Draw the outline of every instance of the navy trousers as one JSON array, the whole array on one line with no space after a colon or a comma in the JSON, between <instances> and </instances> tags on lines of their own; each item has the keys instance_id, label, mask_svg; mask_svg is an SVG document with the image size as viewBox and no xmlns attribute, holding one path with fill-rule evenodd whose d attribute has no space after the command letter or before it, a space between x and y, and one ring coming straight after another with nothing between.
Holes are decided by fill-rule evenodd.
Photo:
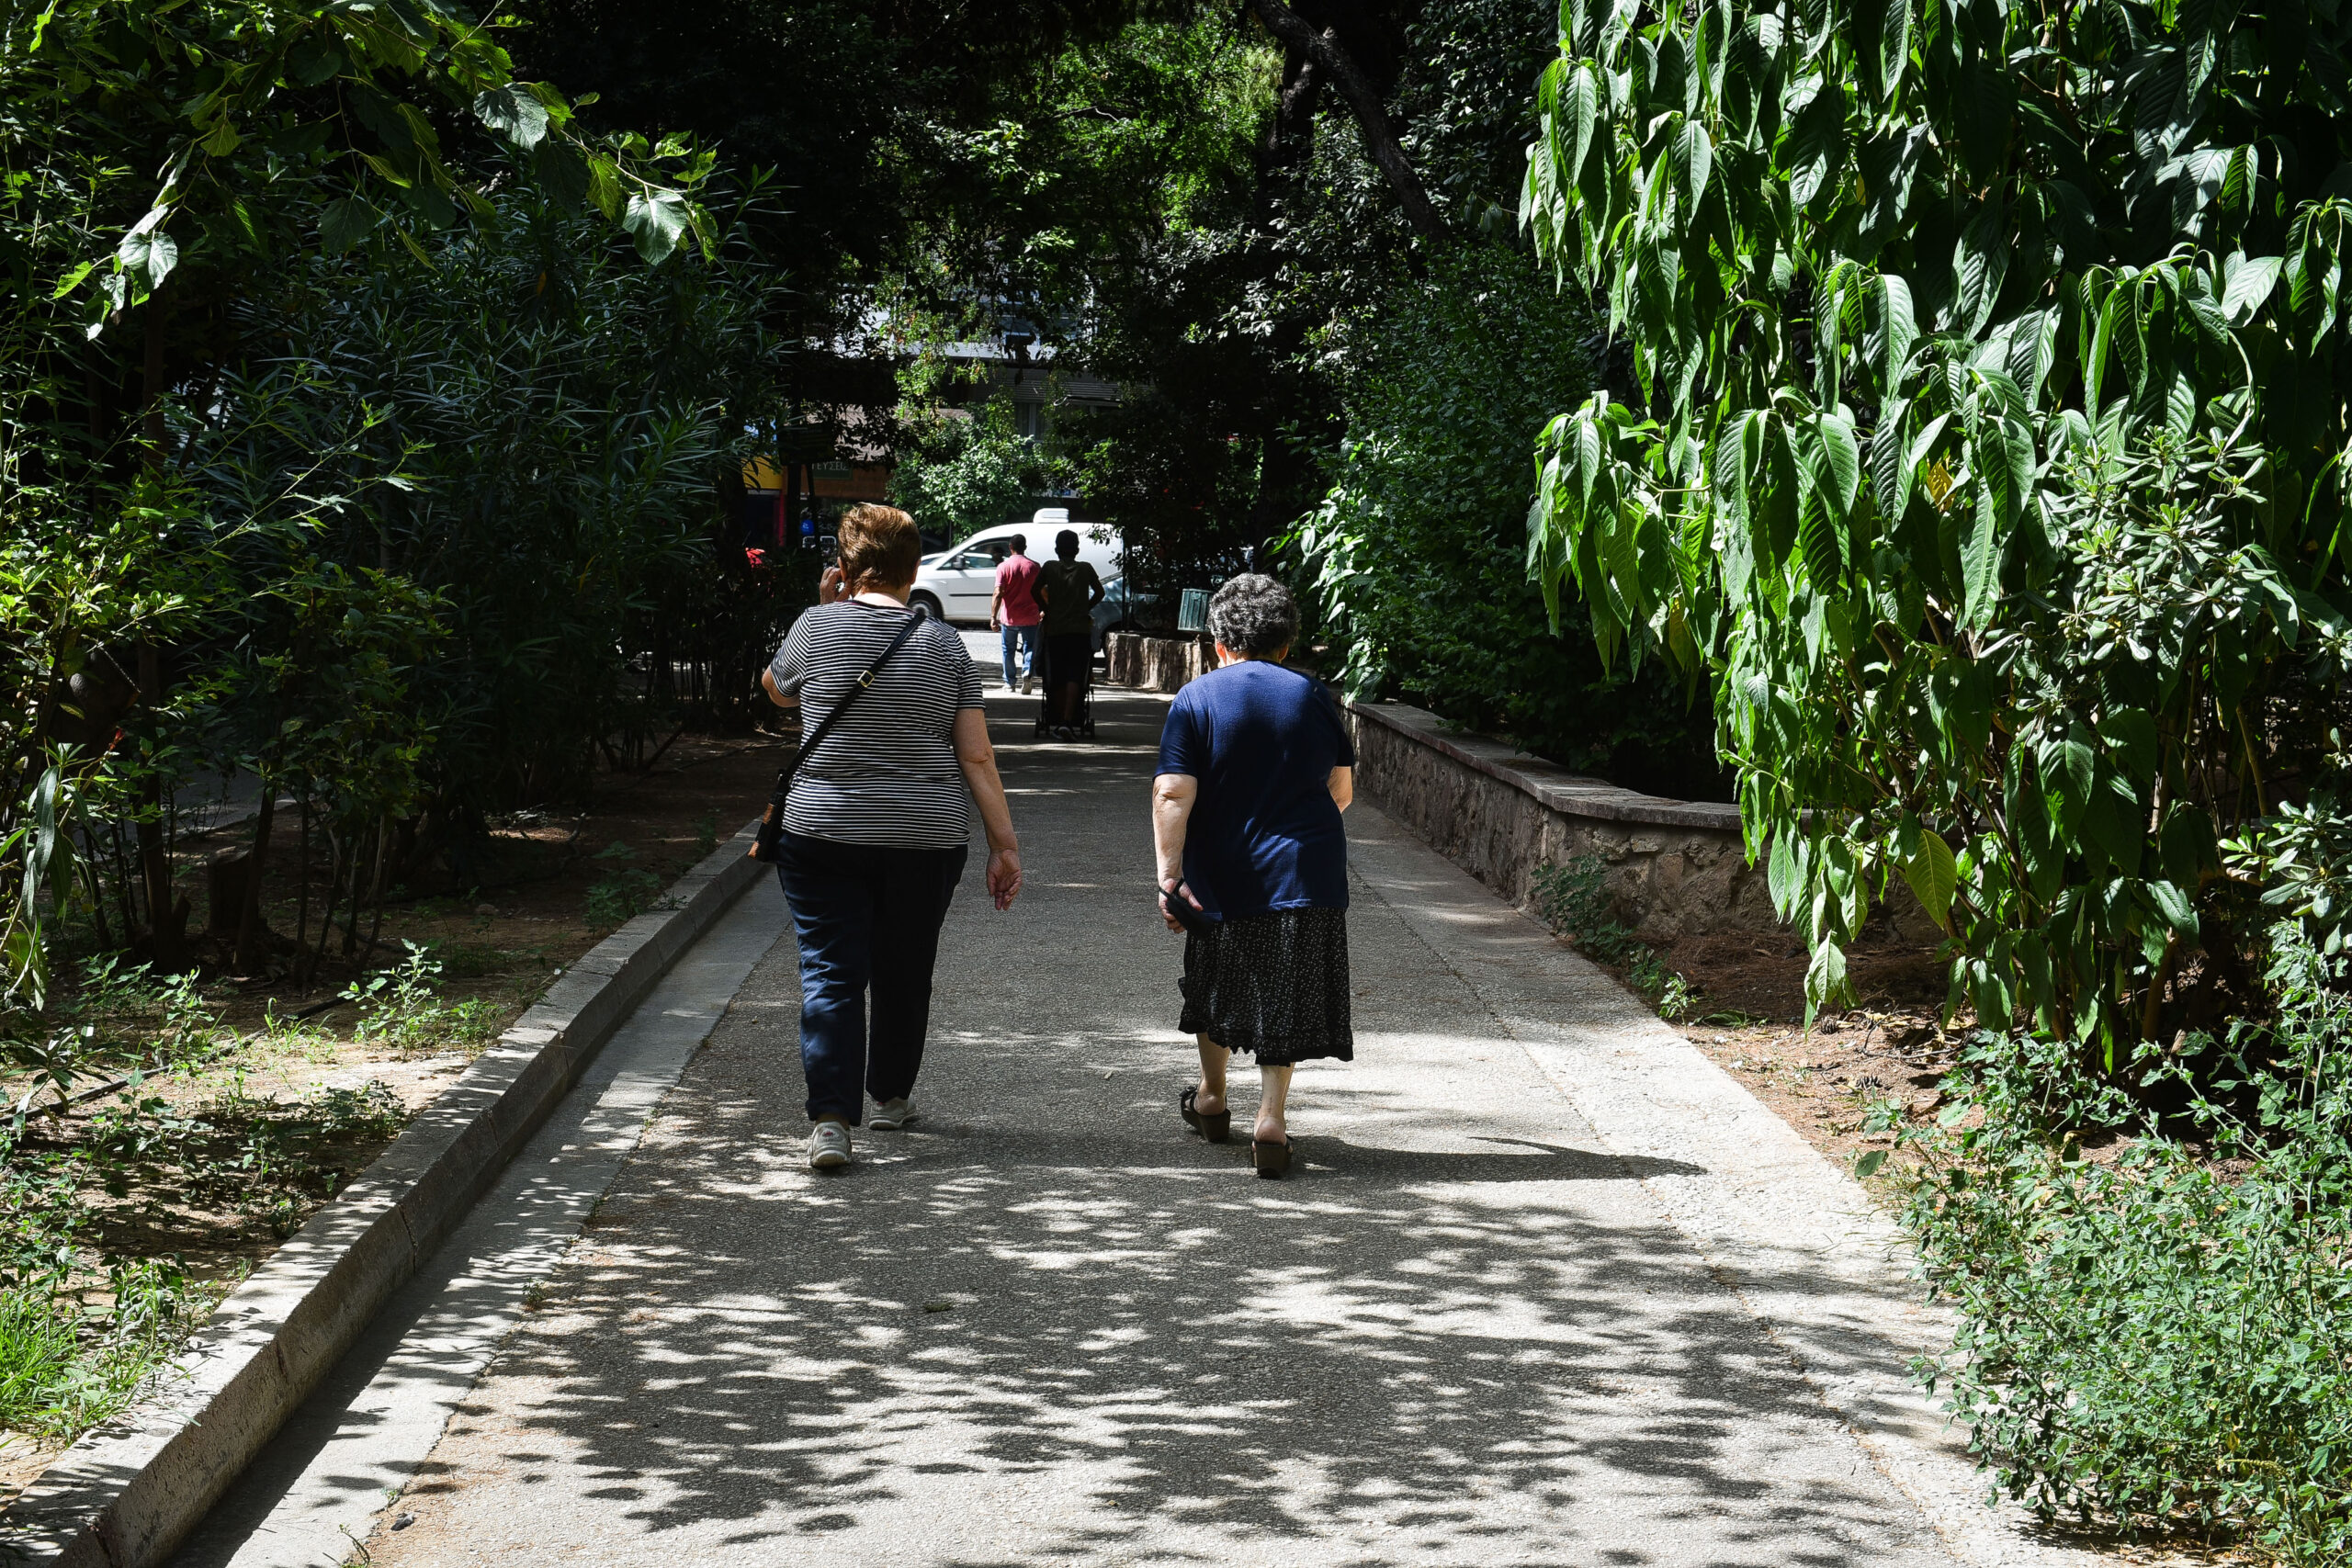
<instances>
[{"instance_id":1,"label":"navy trousers","mask_svg":"<svg viewBox=\"0 0 2352 1568\"><path fill-rule=\"evenodd\" d=\"M786 834L776 871L795 922L803 999L800 1032L808 1117L837 1116L854 1126L862 1123L865 1094L879 1103L910 1095L922 1064L939 931L967 857L967 848L923 849L864 845Z\"/></svg>"}]
</instances>

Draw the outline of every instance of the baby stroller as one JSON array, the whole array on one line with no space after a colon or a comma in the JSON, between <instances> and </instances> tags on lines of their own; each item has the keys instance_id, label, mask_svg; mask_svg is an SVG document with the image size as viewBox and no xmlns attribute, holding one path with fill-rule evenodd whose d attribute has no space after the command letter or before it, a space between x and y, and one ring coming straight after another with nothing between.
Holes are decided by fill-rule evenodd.
<instances>
[{"instance_id":1,"label":"baby stroller","mask_svg":"<svg viewBox=\"0 0 2352 1568\"><path fill-rule=\"evenodd\" d=\"M1047 739L1058 728L1069 728L1080 739L1091 740L1095 738L1095 725L1091 701L1092 686L1091 637L1087 637L1088 654L1077 662L1079 693L1074 711L1075 716L1064 725L1057 726L1051 716L1057 688L1064 672L1057 667L1046 649L1045 688L1039 703L1034 731L1035 739Z\"/></svg>"}]
</instances>

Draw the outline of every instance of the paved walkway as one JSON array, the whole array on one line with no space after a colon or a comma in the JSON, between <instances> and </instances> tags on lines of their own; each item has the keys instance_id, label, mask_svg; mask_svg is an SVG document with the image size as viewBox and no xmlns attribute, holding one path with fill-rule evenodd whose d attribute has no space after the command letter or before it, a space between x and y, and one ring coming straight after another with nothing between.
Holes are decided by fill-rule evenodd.
<instances>
[{"instance_id":1,"label":"paved walkway","mask_svg":"<svg viewBox=\"0 0 2352 1568\"><path fill-rule=\"evenodd\" d=\"M760 957L625 1163L604 1144L610 1190L479 1382L478 1333L409 1409L455 1413L436 1445L386 1440L365 1463L324 1463L334 1438L399 1425L352 1390L380 1384L384 1346L315 1411L307 1452L288 1451L190 1563L323 1562L295 1551L338 1517L379 1564L1943 1564L2080 1561L2014 1535L1905 1384L1904 1359L1937 1339L1858 1191L1760 1106L1596 972L1365 805L1350 813L1359 1061L1302 1068L1292 1108L1304 1168L1286 1184L1254 1180L1243 1145L1214 1148L1185 1136L1173 1107L1193 1050L1173 1029L1180 943L1149 917L1145 792L1162 703L1108 695L1097 746L1029 745L1025 704L991 696L1031 880L1021 904L1000 916L967 884L950 917L917 1127L860 1136L861 1165L824 1179L803 1169L791 943ZM757 888L726 927L739 945L778 919L776 894ZM387 1509L384 1475L415 1477Z\"/></svg>"}]
</instances>

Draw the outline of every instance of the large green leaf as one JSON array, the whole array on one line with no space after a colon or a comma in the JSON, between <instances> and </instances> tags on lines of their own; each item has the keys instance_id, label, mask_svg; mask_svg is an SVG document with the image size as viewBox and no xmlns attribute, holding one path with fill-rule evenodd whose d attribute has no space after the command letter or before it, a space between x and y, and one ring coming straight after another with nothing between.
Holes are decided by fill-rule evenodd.
<instances>
[{"instance_id":1,"label":"large green leaf","mask_svg":"<svg viewBox=\"0 0 2352 1568\"><path fill-rule=\"evenodd\" d=\"M2276 285L2282 263L2279 257L2270 256L2248 259L2243 253L2234 253L2226 260L2221 307L2232 325L2245 326L2268 299Z\"/></svg>"},{"instance_id":2,"label":"large green leaf","mask_svg":"<svg viewBox=\"0 0 2352 1568\"><path fill-rule=\"evenodd\" d=\"M2199 919L2190 899L2179 887L2168 881L2154 881L2145 885L2152 902L2168 927L2184 942L2195 942L2200 931Z\"/></svg>"},{"instance_id":3,"label":"large green leaf","mask_svg":"<svg viewBox=\"0 0 2352 1568\"><path fill-rule=\"evenodd\" d=\"M1833 83L1824 85L1798 113L1791 128L1786 160L1791 200L1800 209L1809 207L1842 164L1845 152L1846 104L1842 89Z\"/></svg>"},{"instance_id":4,"label":"large green leaf","mask_svg":"<svg viewBox=\"0 0 2352 1568\"><path fill-rule=\"evenodd\" d=\"M1963 623L1973 628L1986 624L1998 593L2002 558L1999 502L1993 485L1980 479L1974 488L1975 502L1962 556Z\"/></svg>"},{"instance_id":5,"label":"large green leaf","mask_svg":"<svg viewBox=\"0 0 2352 1568\"><path fill-rule=\"evenodd\" d=\"M1572 63L1561 100L1566 141L1571 150L1565 168L1558 172L1563 183L1573 186L1578 180L1599 129L1602 95L1597 68L1587 60Z\"/></svg>"},{"instance_id":6,"label":"large green leaf","mask_svg":"<svg viewBox=\"0 0 2352 1568\"><path fill-rule=\"evenodd\" d=\"M1882 516L1899 520L1908 503L1913 468L1906 459L1909 402L1898 398L1882 407L1877 428L1871 433L1871 457L1872 491Z\"/></svg>"},{"instance_id":7,"label":"large green leaf","mask_svg":"<svg viewBox=\"0 0 2352 1568\"><path fill-rule=\"evenodd\" d=\"M1713 166L1713 144L1705 126L1696 119L1685 122L1676 134L1674 152L1678 193L1688 212L1696 212L1708 185Z\"/></svg>"},{"instance_id":8,"label":"large green leaf","mask_svg":"<svg viewBox=\"0 0 2352 1568\"><path fill-rule=\"evenodd\" d=\"M1748 525L1747 473L1752 459L1750 446L1758 416L1752 411L1725 421L1718 429L1711 460L1714 496L1724 515L1743 533Z\"/></svg>"},{"instance_id":9,"label":"large green leaf","mask_svg":"<svg viewBox=\"0 0 2352 1568\"><path fill-rule=\"evenodd\" d=\"M1872 281L1876 318L1869 342L1882 396L1894 396L1900 389L1902 373L1918 334L1909 287L1900 276L1885 272Z\"/></svg>"},{"instance_id":10,"label":"large green leaf","mask_svg":"<svg viewBox=\"0 0 2352 1568\"><path fill-rule=\"evenodd\" d=\"M319 227L321 246L331 254L348 250L362 243L373 232L379 215L369 204L356 197L345 197L329 203L322 211Z\"/></svg>"},{"instance_id":11,"label":"large green leaf","mask_svg":"<svg viewBox=\"0 0 2352 1568\"><path fill-rule=\"evenodd\" d=\"M473 109L485 125L526 152L535 148L547 133L549 121L548 110L526 85L511 83L481 93L476 97Z\"/></svg>"},{"instance_id":12,"label":"large green leaf","mask_svg":"<svg viewBox=\"0 0 2352 1568\"><path fill-rule=\"evenodd\" d=\"M1924 827L1918 830L1917 842L1909 858L1902 864L1905 880L1924 908L1940 925L1947 924L1958 884L1957 863L1950 847L1941 836Z\"/></svg>"},{"instance_id":13,"label":"large green leaf","mask_svg":"<svg viewBox=\"0 0 2352 1568\"><path fill-rule=\"evenodd\" d=\"M1846 955L1841 947L1832 941L1815 944L1805 977L1806 1021L1808 1026L1820 1010L1853 1002L1853 995L1849 980Z\"/></svg>"},{"instance_id":14,"label":"large green leaf","mask_svg":"<svg viewBox=\"0 0 2352 1568\"><path fill-rule=\"evenodd\" d=\"M634 236L639 253L648 263L659 263L675 250L687 223L684 202L673 192L654 191L630 195L621 220L623 227Z\"/></svg>"},{"instance_id":15,"label":"large green leaf","mask_svg":"<svg viewBox=\"0 0 2352 1568\"><path fill-rule=\"evenodd\" d=\"M1850 420L1840 412L1831 412L1818 415L1815 426L1823 459L1822 473L1834 508L1841 519L1851 512L1859 491L1861 469L1860 452Z\"/></svg>"},{"instance_id":16,"label":"large green leaf","mask_svg":"<svg viewBox=\"0 0 2352 1568\"><path fill-rule=\"evenodd\" d=\"M1911 0L1855 0L1849 19L1850 30L1849 40L1864 90L1873 104L1883 104L1899 85L1909 50Z\"/></svg>"}]
</instances>

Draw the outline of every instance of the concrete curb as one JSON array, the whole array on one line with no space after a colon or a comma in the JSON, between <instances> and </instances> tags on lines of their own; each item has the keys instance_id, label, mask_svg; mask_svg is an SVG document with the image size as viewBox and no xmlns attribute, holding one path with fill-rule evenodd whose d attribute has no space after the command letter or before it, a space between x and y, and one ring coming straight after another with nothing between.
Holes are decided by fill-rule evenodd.
<instances>
[{"instance_id":1,"label":"concrete curb","mask_svg":"<svg viewBox=\"0 0 2352 1568\"><path fill-rule=\"evenodd\" d=\"M347 1348L388 1298L433 1252L574 1083L582 1069L667 969L763 872L749 857L751 825L671 886L657 911L637 917L583 956L457 1081L427 1105L390 1148L225 1300L208 1326L126 1419L84 1435L4 1516L9 1535L0 1551L24 1562L68 1568L150 1568L164 1562Z\"/></svg>"}]
</instances>

